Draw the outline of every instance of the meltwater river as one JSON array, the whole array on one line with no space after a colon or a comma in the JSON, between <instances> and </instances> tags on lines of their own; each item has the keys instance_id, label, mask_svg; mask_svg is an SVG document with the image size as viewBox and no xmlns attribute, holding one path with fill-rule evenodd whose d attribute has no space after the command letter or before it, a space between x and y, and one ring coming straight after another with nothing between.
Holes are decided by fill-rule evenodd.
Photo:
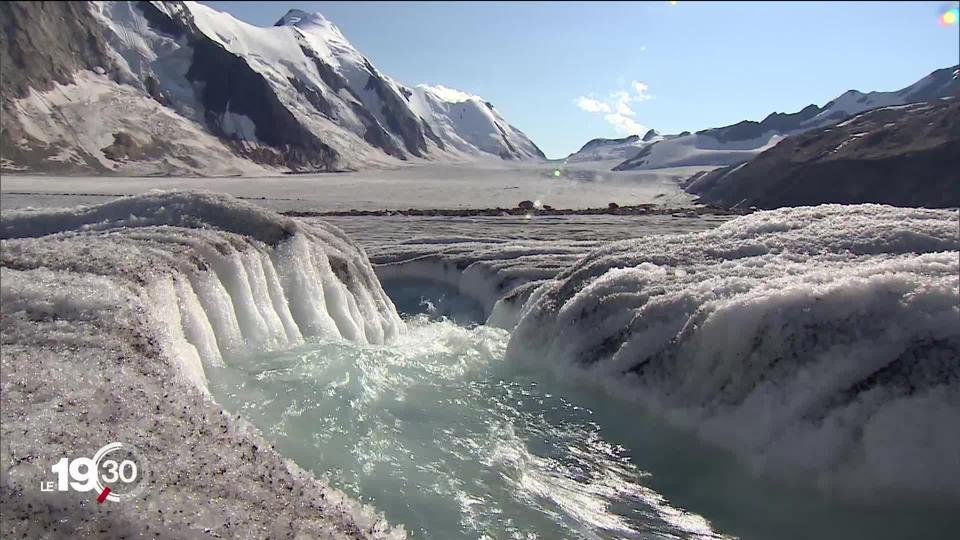
<instances>
[{"instance_id":1,"label":"meltwater river","mask_svg":"<svg viewBox=\"0 0 960 540\"><path fill-rule=\"evenodd\" d=\"M338 340L316 341L290 351L232 360L229 366L208 373L212 393L219 403L254 423L281 454L386 514L390 523L404 526L410 537L446 540L461 538L520 539L695 538L870 538L937 537L958 523L940 512L898 504L881 508L857 502L832 500L821 493L785 488L752 477L733 458L642 415L622 403L559 381L548 381L543 374L524 373L502 359L509 333L484 326L465 327L420 316L408 320L408 332L390 346L366 346Z\"/></svg>"}]
</instances>

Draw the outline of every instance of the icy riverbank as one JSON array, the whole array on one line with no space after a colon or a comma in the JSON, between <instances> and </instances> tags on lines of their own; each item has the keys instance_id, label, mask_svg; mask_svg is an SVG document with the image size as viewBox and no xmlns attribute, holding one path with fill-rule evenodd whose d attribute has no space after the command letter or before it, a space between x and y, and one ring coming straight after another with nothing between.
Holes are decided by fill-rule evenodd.
<instances>
[{"instance_id":1,"label":"icy riverbank","mask_svg":"<svg viewBox=\"0 0 960 540\"><path fill-rule=\"evenodd\" d=\"M767 211L735 219L709 232L617 242L599 249L529 294L507 350L508 359L556 370L569 380L589 381L699 433L705 439L732 450L756 470L781 478L812 477L820 486L855 493L904 491L931 494L960 494L960 432L952 428L960 414L960 300L958 290L958 213L871 205L831 206Z\"/></svg>"},{"instance_id":2,"label":"icy riverbank","mask_svg":"<svg viewBox=\"0 0 960 540\"><path fill-rule=\"evenodd\" d=\"M2 477L3 535L76 534L83 536L158 534L166 536L387 538L404 536L402 529L391 529L377 514L319 482L276 453L244 420L224 412L207 394L205 370L222 364L223 356L295 346L310 336L343 338L364 343L384 343L400 334L404 327L362 252L334 227L318 223L306 225L226 196L192 193L165 193L124 199L89 208L4 214L0 228L2 242ZM137 501L98 508L88 493L40 493L38 487L60 455L90 455L105 441L120 441L138 448L149 466L147 488Z\"/></svg>"}]
</instances>

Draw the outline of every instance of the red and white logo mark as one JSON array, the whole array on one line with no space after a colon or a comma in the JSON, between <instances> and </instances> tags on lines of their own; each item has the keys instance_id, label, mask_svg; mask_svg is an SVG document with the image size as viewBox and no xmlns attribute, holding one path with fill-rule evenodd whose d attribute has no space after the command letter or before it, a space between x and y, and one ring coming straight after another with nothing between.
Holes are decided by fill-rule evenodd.
<instances>
[{"instance_id":1,"label":"red and white logo mark","mask_svg":"<svg viewBox=\"0 0 960 540\"><path fill-rule=\"evenodd\" d=\"M70 491L87 492L94 491L97 495L96 500L99 505L107 501L120 502L137 496L143 490L143 461L133 447L117 442L112 442L99 449L92 458L82 457L71 459L63 457L50 468L58 476L56 481L41 482L41 491Z\"/></svg>"}]
</instances>

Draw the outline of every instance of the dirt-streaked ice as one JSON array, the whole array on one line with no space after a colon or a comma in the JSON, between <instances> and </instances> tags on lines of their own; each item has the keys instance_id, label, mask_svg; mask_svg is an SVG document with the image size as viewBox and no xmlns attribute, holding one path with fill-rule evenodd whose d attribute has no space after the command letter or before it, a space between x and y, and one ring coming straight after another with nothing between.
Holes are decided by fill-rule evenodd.
<instances>
[{"instance_id":1,"label":"dirt-streaked ice","mask_svg":"<svg viewBox=\"0 0 960 540\"><path fill-rule=\"evenodd\" d=\"M621 241L599 249L535 290L529 292L507 351L507 358L562 372L567 378L596 384L696 431L705 439L734 451L758 471L782 478L805 476L821 486L855 492L903 490L931 494L960 494L959 432L952 427L960 413L960 293L958 289L958 221L956 212L865 205L851 206L829 205L764 212L732 220L709 232Z\"/></svg>"},{"instance_id":2,"label":"dirt-streaked ice","mask_svg":"<svg viewBox=\"0 0 960 540\"><path fill-rule=\"evenodd\" d=\"M374 512L330 489L283 458L243 420L222 411L207 393L205 370L222 365L224 356L292 347L312 335L372 343L385 343L403 331L403 324L379 284L363 252L334 227L319 223L307 225L222 195L194 193L170 193L123 199L98 206L58 211L7 213L2 218L2 434L4 535L74 534L79 536L160 534L180 538L213 534L223 537L285 537L380 538L404 536L402 529L392 529ZM49 479L51 465L62 456L89 456L106 441L118 441L137 447L146 461L148 478L145 494L133 502L92 513L93 496L38 492L39 481Z\"/></svg>"}]
</instances>

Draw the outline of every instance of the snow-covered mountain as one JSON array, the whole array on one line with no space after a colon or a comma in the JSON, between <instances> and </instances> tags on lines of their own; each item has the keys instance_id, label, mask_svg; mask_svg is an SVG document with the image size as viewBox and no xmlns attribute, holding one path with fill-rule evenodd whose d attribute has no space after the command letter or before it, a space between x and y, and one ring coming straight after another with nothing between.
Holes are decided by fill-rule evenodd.
<instances>
[{"instance_id":1,"label":"snow-covered mountain","mask_svg":"<svg viewBox=\"0 0 960 540\"><path fill-rule=\"evenodd\" d=\"M584 162L605 161L613 160L619 163L636 155L645 147L653 143L665 139L656 130L650 129L642 138L638 135L632 135L624 138L616 139L597 138L588 142L579 150L567 157L566 161L572 163Z\"/></svg>"},{"instance_id":2,"label":"snow-covered mountain","mask_svg":"<svg viewBox=\"0 0 960 540\"><path fill-rule=\"evenodd\" d=\"M482 98L439 86L408 87L379 72L372 63L349 43L340 30L320 14L291 10L269 29L253 26L197 2L91 2L83 3L18 3L0 8L0 48L4 53L5 88L2 148L4 169L138 174L151 173L227 174L346 169L395 163L402 160L542 159L542 152Z\"/></svg>"},{"instance_id":3,"label":"snow-covered mountain","mask_svg":"<svg viewBox=\"0 0 960 540\"><path fill-rule=\"evenodd\" d=\"M771 148L788 136L841 122L865 111L877 108L926 101L942 97L960 95L960 81L953 77L957 66L937 70L911 85L897 91L863 93L852 89L821 107L810 105L795 113L772 113L760 122L746 120L729 126L707 129L693 134L686 132L675 136L667 135L644 144L637 136L612 140L601 139L592 141L566 159L571 162L592 161L605 161L614 156L625 156L613 170L653 169L680 166L727 166L742 163ZM602 145L603 151L597 151L596 141L609 141Z\"/></svg>"}]
</instances>

